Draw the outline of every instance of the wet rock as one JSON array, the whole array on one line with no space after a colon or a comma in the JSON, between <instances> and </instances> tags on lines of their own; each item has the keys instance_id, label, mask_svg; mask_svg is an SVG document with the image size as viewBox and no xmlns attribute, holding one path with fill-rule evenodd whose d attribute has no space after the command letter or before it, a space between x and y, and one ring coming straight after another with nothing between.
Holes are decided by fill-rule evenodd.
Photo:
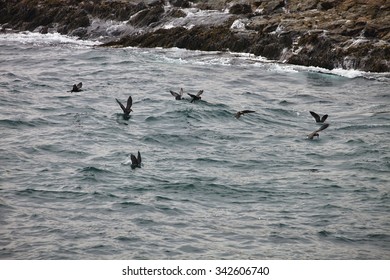
<instances>
[{"instance_id":1,"label":"wet rock","mask_svg":"<svg viewBox=\"0 0 390 280\"><path fill-rule=\"evenodd\" d=\"M229 9L229 13L234 14L248 14L252 13L252 9L250 5L248 4L235 4Z\"/></svg>"},{"instance_id":2,"label":"wet rock","mask_svg":"<svg viewBox=\"0 0 390 280\"><path fill-rule=\"evenodd\" d=\"M72 36L74 36L82 38L86 37L86 36L88 32L87 28L83 27L80 27L70 32L71 37Z\"/></svg>"},{"instance_id":3,"label":"wet rock","mask_svg":"<svg viewBox=\"0 0 390 280\"><path fill-rule=\"evenodd\" d=\"M169 2L172 6L182 8L189 8L190 6L190 2L187 0L169 0Z\"/></svg>"},{"instance_id":4,"label":"wet rock","mask_svg":"<svg viewBox=\"0 0 390 280\"><path fill-rule=\"evenodd\" d=\"M171 10L166 13L166 17L179 18L185 17L186 15L187 14L180 9L173 9Z\"/></svg>"},{"instance_id":5,"label":"wet rock","mask_svg":"<svg viewBox=\"0 0 390 280\"><path fill-rule=\"evenodd\" d=\"M320 10L324 10L324 11L334 8L337 4L338 1L336 0L330 0L328 1L321 1L318 5L318 9Z\"/></svg>"},{"instance_id":6,"label":"wet rock","mask_svg":"<svg viewBox=\"0 0 390 280\"><path fill-rule=\"evenodd\" d=\"M0 24L4 33L10 30L27 30L39 32L50 32L54 31L84 38L111 36L109 46L172 47L186 48L196 50L228 50L252 53L283 62L324 67L330 69L336 67L360 69L367 71L390 71L390 2L386 0L212 0L90 0L86 1L66 0L0 0ZM196 9L204 9L224 11L229 9L229 14L221 12L223 18L211 23L201 24L199 18L195 25L191 23L191 17L187 17L188 10L181 9L191 7L191 13L197 13ZM212 18L213 11L209 11L208 19ZM180 23L186 26L172 28Z\"/></svg>"},{"instance_id":7,"label":"wet rock","mask_svg":"<svg viewBox=\"0 0 390 280\"><path fill-rule=\"evenodd\" d=\"M139 12L130 19L130 23L135 26L138 27L146 27L153 23L158 22L164 12L164 8L163 7L159 5L160 6L154 6L150 8L143 10Z\"/></svg>"}]
</instances>

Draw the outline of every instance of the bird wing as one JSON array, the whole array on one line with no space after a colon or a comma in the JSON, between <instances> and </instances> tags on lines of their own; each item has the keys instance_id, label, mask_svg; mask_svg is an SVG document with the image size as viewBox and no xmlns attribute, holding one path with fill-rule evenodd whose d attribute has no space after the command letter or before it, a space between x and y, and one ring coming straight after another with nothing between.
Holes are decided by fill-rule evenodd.
<instances>
[{"instance_id":1,"label":"bird wing","mask_svg":"<svg viewBox=\"0 0 390 280\"><path fill-rule=\"evenodd\" d=\"M175 98L179 96L180 96L182 95L178 93L170 90L170 92Z\"/></svg>"},{"instance_id":2,"label":"bird wing","mask_svg":"<svg viewBox=\"0 0 390 280\"><path fill-rule=\"evenodd\" d=\"M314 131L308 135L307 134L307 138L311 139L315 138L313 137L316 136L317 133L323 130L329 126L329 124L328 123L324 123L320 128Z\"/></svg>"},{"instance_id":3,"label":"bird wing","mask_svg":"<svg viewBox=\"0 0 390 280\"><path fill-rule=\"evenodd\" d=\"M326 124L324 124L318 129L309 134L308 137L309 139L313 139L314 137L314 135L315 137L317 133L327 128L329 125L327 122Z\"/></svg>"},{"instance_id":4,"label":"bird wing","mask_svg":"<svg viewBox=\"0 0 390 280\"><path fill-rule=\"evenodd\" d=\"M203 93L203 90L202 90L198 91L199 92L195 95L198 97Z\"/></svg>"},{"instance_id":5,"label":"bird wing","mask_svg":"<svg viewBox=\"0 0 390 280\"><path fill-rule=\"evenodd\" d=\"M126 109L122 103L117 99L115 99L120 106L125 113L125 111Z\"/></svg>"},{"instance_id":6,"label":"bird wing","mask_svg":"<svg viewBox=\"0 0 390 280\"><path fill-rule=\"evenodd\" d=\"M320 121L320 116L316 113L312 111L309 111L311 115L315 118L316 122L320 122L321 120Z\"/></svg>"},{"instance_id":7,"label":"bird wing","mask_svg":"<svg viewBox=\"0 0 390 280\"><path fill-rule=\"evenodd\" d=\"M193 94L189 93L188 93L187 94L193 98L197 97Z\"/></svg>"},{"instance_id":8,"label":"bird wing","mask_svg":"<svg viewBox=\"0 0 390 280\"><path fill-rule=\"evenodd\" d=\"M81 82L76 85L79 90L82 88L82 82Z\"/></svg>"},{"instance_id":9,"label":"bird wing","mask_svg":"<svg viewBox=\"0 0 390 280\"><path fill-rule=\"evenodd\" d=\"M326 114L322 116L321 121L321 122L325 122L326 118L327 120L328 115Z\"/></svg>"},{"instance_id":10,"label":"bird wing","mask_svg":"<svg viewBox=\"0 0 390 280\"><path fill-rule=\"evenodd\" d=\"M136 155L131 154L131 157L132 165L138 165L138 161L136 157L134 156Z\"/></svg>"},{"instance_id":11,"label":"bird wing","mask_svg":"<svg viewBox=\"0 0 390 280\"><path fill-rule=\"evenodd\" d=\"M244 110L240 112L243 114L249 113L253 113L256 111L250 110Z\"/></svg>"},{"instance_id":12,"label":"bird wing","mask_svg":"<svg viewBox=\"0 0 390 280\"><path fill-rule=\"evenodd\" d=\"M75 84L74 84L71 91L69 92L74 92L78 91L77 85Z\"/></svg>"},{"instance_id":13,"label":"bird wing","mask_svg":"<svg viewBox=\"0 0 390 280\"><path fill-rule=\"evenodd\" d=\"M328 123L324 124L315 132L319 132L327 128L329 125Z\"/></svg>"},{"instance_id":14,"label":"bird wing","mask_svg":"<svg viewBox=\"0 0 390 280\"><path fill-rule=\"evenodd\" d=\"M183 88L181 88L179 94L181 96L183 96L184 92Z\"/></svg>"},{"instance_id":15,"label":"bird wing","mask_svg":"<svg viewBox=\"0 0 390 280\"><path fill-rule=\"evenodd\" d=\"M314 131L312 133L308 134L308 137L307 135L308 139L313 139L316 134L318 131L316 131L318 130Z\"/></svg>"},{"instance_id":16,"label":"bird wing","mask_svg":"<svg viewBox=\"0 0 390 280\"><path fill-rule=\"evenodd\" d=\"M127 101L127 105L126 110L129 111L132 106L132 98L130 95Z\"/></svg>"},{"instance_id":17,"label":"bird wing","mask_svg":"<svg viewBox=\"0 0 390 280\"><path fill-rule=\"evenodd\" d=\"M140 152L138 150L138 156L137 161L138 159L138 164L141 164L142 159L141 156Z\"/></svg>"}]
</instances>

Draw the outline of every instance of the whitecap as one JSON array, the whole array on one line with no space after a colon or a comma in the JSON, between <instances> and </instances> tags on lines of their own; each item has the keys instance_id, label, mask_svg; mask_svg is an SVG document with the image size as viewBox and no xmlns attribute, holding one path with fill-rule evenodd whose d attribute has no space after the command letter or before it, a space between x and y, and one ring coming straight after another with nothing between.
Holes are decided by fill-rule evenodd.
<instances>
[{"instance_id":1,"label":"whitecap","mask_svg":"<svg viewBox=\"0 0 390 280\"><path fill-rule=\"evenodd\" d=\"M22 32L2 34L0 36L0 42L15 42L27 45L31 44L34 45L49 45L47 46L56 45L64 45L64 44L68 45L89 46L94 46L100 42L85 40L81 40L76 37L61 34L56 32L52 33L43 34L35 32L31 32L27 31L28 32Z\"/></svg>"}]
</instances>

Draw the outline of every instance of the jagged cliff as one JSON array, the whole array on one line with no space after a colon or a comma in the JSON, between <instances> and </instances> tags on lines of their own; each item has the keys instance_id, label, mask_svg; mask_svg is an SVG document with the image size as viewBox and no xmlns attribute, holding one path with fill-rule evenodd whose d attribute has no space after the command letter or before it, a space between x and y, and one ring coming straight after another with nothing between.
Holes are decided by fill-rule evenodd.
<instances>
[{"instance_id":1,"label":"jagged cliff","mask_svg":"<svg viewBox=\"0 0 390 280\"><path fill-rule=\"evenodd\" d=\"M335 68L356 69L375 72L390 72L390 0L250 0L244 1L200 0L191 2L186 0L147 0L143 1L105 0L76 1L72 0L0 0L0 23L3 32L17 31L58 32L79 37L83 39L96 38L105 42L104 46L176 47L197 50L226 50L251 53L282 62L310 66L317 66L331 69Z\"/></svg>"}]
</instances>

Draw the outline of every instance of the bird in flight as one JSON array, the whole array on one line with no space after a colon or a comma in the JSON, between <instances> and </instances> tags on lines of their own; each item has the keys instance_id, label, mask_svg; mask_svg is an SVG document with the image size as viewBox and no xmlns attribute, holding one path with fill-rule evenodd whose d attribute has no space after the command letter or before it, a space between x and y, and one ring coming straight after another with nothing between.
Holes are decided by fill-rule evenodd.
<instances>
[{"instance_id":1,"label":"bird in flight","mask_svg":"<svg viewBox=\"0 0 390 280\"><path fill-rule=\"evenodd\" d=\"M188 95L192 97L192 100L189 102L192 103L196 100L200 100L201 98L201 96L200 96L203 92L203 90L200 90L196 95L188 93Z\"/></svg>"},{"instance_id":2,"label":"bird in flight","mask_svg":"<svg viewBox=\"0 0 390 280\"><path fill-rule=\"evenodd\" d=\"M116 100L117 102L120 106L124 113L124 116L127 117L129 116L130 112L134 111L131 109L132 105L132 98L133 97L129 96L127 102L127 106L125 107L117 98Z\"/></svg>"},{"instance_id":3,"label":"bird in flight","mask_svg":"<svg viewBox=\"0 0 390 280\"><path fill-rule=\"evenodd\" d=\"M329 124L327 123L324 124L318 129L308 135L308 139L313 139L316 135L319 139L319 133L317 133L327 128L328 126L329 128Z\"/></svg>"},{"instance_id":4,"label":"bird in flight","mask_svg":"<svg viewBox=\"0 0 390 280\"><path fill-rule=\"evenodd\" d=\"M82 91L82 82L78 83L77 85L75 84L74 83L72 90L69 91L72 92L78 92Z\"/></svg>"},{"instance_id":5,"label":"bird in flight","mask_svg":"<svg viewBox=\"0 0 390 280\"><path fill-rule=\"evenodd\" d=\"M255 113L255 111L251 110L242 110L244 111L240 111L235 114L235 116L237 119L241 117L241 115L249 113Z\"/></svg>"},{"instance_id":6,"label":"bird in flight","mask_svg":"<svg viewBox=\"0 0 390 280\"><path fill-rule=\"evenodd\" d=\"M315 119L317 123L324 123L328 116L327 114L323 115L321 119L320 115L312 111L309 111L310 113Z\"/></svg>"},{"instance_id":7,"label":"bird in flight","mask_svg":"<svg viewBox=\"0 0 390 280\"><path fill-rule=\"evenodd\" d=\"M181 88L179 93L175 92L170 90L170 93L174 96L176 100L180 100L184 98L182 97L184 92L183 88Z\"/></svg>"},{"instance_id":8,"label":"bird in flight","mask_svg":"<svg viewBox=\"0 0 390 280\"><path fill-rule=\"evenodd\" d=\"M138 150L138 153L137 158L135 155L131 154L131 162L132 160L131 168L133 169L138 167L141 168L141 163L142 161L140 152Z\"/></svg>"}]
</instances>

